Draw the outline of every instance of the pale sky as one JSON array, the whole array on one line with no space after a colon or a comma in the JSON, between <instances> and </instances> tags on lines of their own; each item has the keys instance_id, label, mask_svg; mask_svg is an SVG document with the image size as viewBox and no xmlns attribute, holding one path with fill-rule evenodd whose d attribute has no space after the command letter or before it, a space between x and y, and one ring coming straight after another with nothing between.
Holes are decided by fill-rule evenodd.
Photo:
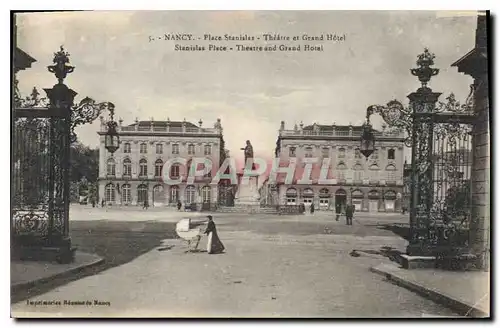
<instances>
[{"instance_id":1,"label":"pale sky","mask_svg":"<svg viewBox=\"0 0 500 328\"><path fill-rule=\"evenodd\" d=\"M116 116L123 118L125 125L133 123L134 119L187 120L197 124L201 117L205 126L213 126L217 118L221 118L227 147L233 156L242 156L239 150L249 138L254 146L255 156L272 157L281 120L289 129L302 121L306 124L362 124L367 106L374 104L384 104L395 98L407 104L406 96L421 86L409 70L416 67L417 56L426 47L436 55L435 66L441 73L428 84L434 91L443 93L441 101L452 91L463 102L467 96L472 79L449 66L474 47L476 16L432 12L340 11L262 11L258 12L214 11L117 11L113 12L33 13L18 15L18 46L38 60L31 69L18 73L21 92L26 96L35 85L40 89L52 86L57 80L45 67L52 63L53 54L62 44L71 55L70 60L75 70L66 80L66 84L78 93L77 101L87 96L99 101L112 101L116 106ZM203 38L204 33L258 36L263 33L277 33L288 36L317 35L324 33L346 34L346 39L343 43L313 42L309 44L324 44L324 51L311 53L261 52L174 52L174 41L149 41L149 35L159 36L165 33L192 33ZM94 147L98 145L98 122L77 129L79 141ZM205 47L208 42L196 41Z\"/></svg>"}]
</instances>

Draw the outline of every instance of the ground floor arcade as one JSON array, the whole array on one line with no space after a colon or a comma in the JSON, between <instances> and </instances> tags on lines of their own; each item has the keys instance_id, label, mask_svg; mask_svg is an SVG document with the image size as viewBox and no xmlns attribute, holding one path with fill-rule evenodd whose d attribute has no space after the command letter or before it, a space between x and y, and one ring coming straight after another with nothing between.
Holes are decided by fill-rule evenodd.
<instances>
[{"instance_id":1,"label":"ground floor arcade","mask_svg":"<svg viewBox=\"0 0 500 328\"><path fill-rule=\"evenodd\" d=\"M150 206L160 207L163 206L175 206L180 202L184 205L196 204L200 206L211 206L217 203L218 187L209 184L203 183L168 185L159 181L99 181L99 193L102 202L103 199L107 205L141 206L146 203Z\"/></svg>"},{"instance_id":2,"label":"ground floor arcade","mask_svg":"<svg viewBox=\"0 0 500 328\"><path fill-rule=\"evenodd\" d=\"M313 203L316 210L335 210L338 203L344 212L346 204L352 203L355 207L356 211L371 212L397 212L401 211L403 205L402 198L402 187L396 186L331 186L297 185L282 185L278 188L276 197L280 205L298 205L303 203L307 208Z\"/></svg>"}]
</instances>

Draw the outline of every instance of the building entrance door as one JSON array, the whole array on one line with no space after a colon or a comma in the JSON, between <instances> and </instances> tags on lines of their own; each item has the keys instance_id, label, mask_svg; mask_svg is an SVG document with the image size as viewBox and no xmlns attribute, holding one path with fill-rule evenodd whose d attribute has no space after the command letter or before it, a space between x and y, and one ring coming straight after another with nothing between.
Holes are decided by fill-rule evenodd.
<instances>
[{"instance_id":1,"label":"building entrance door","mask_svg":"<svg viewBox=\"0 0 500 328\"><path fill-rule=\"evenodd\" d=\"M347 199L346 195L336 195L335 198L335 206L337 206L337 204L340 204L341 208L341 211L344 212L346 207Z\"/></svg>"}]
</instances>

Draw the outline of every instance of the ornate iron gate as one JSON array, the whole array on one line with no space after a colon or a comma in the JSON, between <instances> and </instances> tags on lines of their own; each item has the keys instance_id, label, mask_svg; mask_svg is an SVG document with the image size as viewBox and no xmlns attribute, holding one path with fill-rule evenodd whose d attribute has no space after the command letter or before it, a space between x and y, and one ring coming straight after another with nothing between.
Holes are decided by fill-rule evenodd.
<instances>
[{"instance_id":1,"label":"ornate iron gate","mask_svg":"<svg viewBox=\"0 0 500 328\"><path fill-rule=\"evenodd\" d=\"M409 108L405 108L401 103L395 100L391 101L385 106L374 105L367 108L367 128L371 129L369 118L374 112L379 113L391 128L406 131L408 136L404 144L412 150L411 162L410 233L410 244L407 250L408 255L438 255L443 252L459 251L467 247L469 224L471 220L471 202L472 138L471 133L475 118L472 102L473 88L465 104L461 105L452 94L446 98L446 102L438 102L441 93L433 92L427 85L431 78L439 73L439 69L433 68L435 56L425 49L424 53L418 56L417 69L411 69L411 73L419 79L421 87L409 95ZM365 149L370 153L375 149L373 144L371 149Z\"/></svg>"},{"instance_id":2,"label":"ornate iron gate","mask_svg":"<svg viewBox=\"0 0 500 328\"><path fill-rule=\"evenodd\" d=\"M30 249L52 249L62 257L67 256L72 257L68 227L69 203L69 164L71 116L70 110L62 104L57 104L53 101L47 105L47 101L39 96L38 92L34 89L31 97L23 100L15 98L12 147L12 158L13 168L12 172L13 188L12 224L13 240L15 246ZM52 96L58 92L65 95L68 105L72 104L72 98L76 93L61 84L56 86L52 89L46 89L47 95ZM70 260L69 258L59 258L60 262Z\"/></svg>"},{"instance_id":3,"label":"ornate iron gate","mask_svg":"<svg viewBox=\"0 0 500 328\"><path fill-rule=\"evenodd\" d=\"M97 104L90 98L86 97L78 104L73 104L76 92L68 88L63 82L68 73L73 72L74 67L69 65L69 54L62 48L54 54L53 65L48 66L49 72L54 73L58 81L52 88L44 89L48 98L40 98L38 91L34 88L31 96L24 99L20 96L16 77L14 76L13 114L12 127L13 133L11 159L13 165L11 171L12 189L11 230L13 258L67 262L72 260L75 248L71 246L69 234L70 178L70 144L76 140L75 127L95 120L103 110L109 110L111 119L108 123L108 131L106 135L106 149L113 153L118 147L119 138L116 132L116 123L113 119L114 104L107 102Z\"/></svg>"}]
</instances>

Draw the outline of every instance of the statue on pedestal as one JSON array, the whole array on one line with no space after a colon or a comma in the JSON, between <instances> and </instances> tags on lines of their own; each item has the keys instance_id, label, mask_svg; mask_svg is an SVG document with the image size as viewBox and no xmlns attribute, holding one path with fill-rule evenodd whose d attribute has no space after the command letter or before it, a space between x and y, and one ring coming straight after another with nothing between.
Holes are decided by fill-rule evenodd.
<instances>
[{"instance_id":1,"label":"statue on pedestal","mask_svg":"<svg viewBox=\"0 0 500 328\"><path fill-rule=\"evenodd\" d=\"M240 149L244 151L245 167L246 168L247 162L250 158L251 162L251 167L252 171L255 167L254 168L253 157L253 148L250 141L248 139L246 142L246 146L243 148Z\"/></svg>"}]
</instances>

